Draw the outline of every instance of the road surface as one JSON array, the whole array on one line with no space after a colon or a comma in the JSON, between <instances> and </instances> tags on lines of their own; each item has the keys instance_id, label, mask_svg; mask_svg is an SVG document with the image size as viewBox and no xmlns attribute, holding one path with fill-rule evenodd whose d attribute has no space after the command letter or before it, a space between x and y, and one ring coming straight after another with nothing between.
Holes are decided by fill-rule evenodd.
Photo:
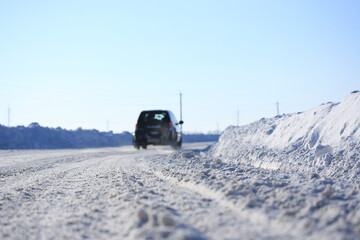
<instances>
[{"instance_id":1,"label":"road surface","mask_svg":"<svg viewBox=\"0 0 360 240\"><path fill-rule=\"evenodd\" d=\"M147 150L136 150L130 147L74 150L32 150L0 151L0 239L287 239L291 238L300 239L303 234L316 238L317 228L311 229L308 225L312 222L296 220L296 224L292 224L294 216L302 212L296 205L303 199L301 186L305 180L296 176L291 178L285 173L275 176L273 172L246 166L233 166L225 164L218 159L211 159L201 150L207 147L209 143L197 144L185 144L183 151L175 151L168 147L151 147ZM289 201L285 210L284 199L294 198Z\"/></svg>"}]
</instances>

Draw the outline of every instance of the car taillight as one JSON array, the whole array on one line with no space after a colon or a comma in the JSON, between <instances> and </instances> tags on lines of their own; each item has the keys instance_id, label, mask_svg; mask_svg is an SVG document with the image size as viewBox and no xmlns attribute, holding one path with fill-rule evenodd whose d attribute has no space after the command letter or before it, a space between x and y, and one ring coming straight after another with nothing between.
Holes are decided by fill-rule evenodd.
<instances>
[{"instance_id":1,"label":"car taillight","mask_svg":"<svg viewBox=\"0 0 360 240\"><path fill-rule=\"evenodd\" d=\"M172 122L169 122L169 126L172 126L173 125Z\"/></svg>"}]
</instances>

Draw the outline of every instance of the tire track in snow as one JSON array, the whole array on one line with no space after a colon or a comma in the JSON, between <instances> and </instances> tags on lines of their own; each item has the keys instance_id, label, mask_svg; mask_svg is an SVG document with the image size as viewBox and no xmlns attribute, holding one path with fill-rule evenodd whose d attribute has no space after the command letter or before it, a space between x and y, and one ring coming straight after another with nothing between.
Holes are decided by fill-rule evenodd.
<instances>
[{"instance_id":1,"label":"tire track in snow","mask_svg":"<svg viewBox=\"0 0 360 240\"><path fill-rule=\"evenodd\" d=\"M34 166L38 171L28 171L5 178L5 182L1 186L0 204L1 212L0 224L2 227L2 239L15 238L46 239L57 236L61 238L82 239L89 237L95 239L112 237L109 230L101 230L97 223L102 221L94 216L101 215L104 211L98 208L100 207L106 209L106 203L108 200L108 190L113 184L105 179L109 177L117 179L116 172L113 175L111 166L106 165L118 160L111 152L108 157L103 154L88 155L81 158L83 161L78 161L77 156L72 157L74 161L69 160L63 161L55 167L50 164L59 161L59 158L51 160L49 164L44 164L48 167L40 167ZM96 229L90 229L91 225L95 225ZM114 205L112 210L117 209ZM100 235L99 231L104 231ZM103 194L101 197L99 191ZM30 229L36 229L34 232Z\"/></svg>"},{"instance_id":2,"label":"tire track in snow","mask_svg":"<svg viewBox=\"0 0 360 240\"><path fill-rule=\"evenodd\" d=\"M48 159L40 154L39 159L31 158L30 163L25 161L21 165L12 166L15 171L7 176L3 176L0 188L0 239L7 239L144 239L152 236L158 239L207 239L201 232L176 218L176 212L163 198L169 190L165 188L158 192L158 182L148 181L149 176L133 166L137 164L134 156L147 156L160 151L136 152L124 152L109 153L62 156ZM144 221L144 216L139 215L144 208L149 219L143 224L138 224ZM32 168L23 168L28 165Z\"/></svg>"},{"instance_id":3,"label":"tire track in snow","mask_svg":"<svg viewBox=\"0 0 360 240\"><path fill-rule=\"evenodd\" d=\"M205 232L213 239L287 239L292 238L288 231L272 233L267 217L256 211L242 211L242 208L223 197L222 193L210 189L204 185L199 184L186 180L179 180L179 178L164 175L159 169L172 166L165 165L169 155L163 156L157 155L148 159L140 158L136 160L139 164L135 166L154 176L151 182L159 182L164 186L174 190L177 204L174 207L182 216L183 221L187 222L198 229ZM185 200L184 195L194 200L193 202ZM184 207L187 203L189 207ZM200 203L204 206L199 207Z\"/></svg>"},{"instance_id":4,"label":"tire track in snow","mask_svg":"<svg viewBox=\"0 0 360 240\"><path fill-rule=\"evenodd\" d=\"M148 239L195 239L199 240L212 239L288 239L292 236L286 228L292 224L275 226L282 221L268 222L277 214L281 214L280 220L294 209L297 216L291 215L285 219L290 219L315 217L304 223L313 223L326 207L339 211L350 209L338 204L342 202L356 205L356 188L353 195L345 191L338 190L342 186L329 183L321 183L322 179L304 179L279 172L274 172L243 166L224 164L217 160L209 159L197 152L175 152L168 149L154 148L147 151L133 151L128 148L121 149L99 149L88 151L70 151L54 152L48 157L48 152L36 152L36 157L30 152L10 157L16 160L13 165L7 163L6 167L13 168L15 173L0 178L0 239ZM303 211L298 211L301 207L292 205L305 202ZM311 239L330 235L313 234ZM356 223L356 211L353 218L343 218ZM33 167L25 171L16 171L21 170L25 166ZM316 233L322 226L310 230ZM299 239L301 235L297 232L294 239ZM278 211L267 207L283 208ZM345 235L334 235L336 239ZM255 202L250 198L255 194ZM330 185L325 190L325 184ZM306 232L303 228L300 234Z\"/></svg>"},{"instance_id":5,"label":"tire track in snow","mask_svg":"<svg viewBox=\"0 0 360 240\"><path fill-rule=\"evenodd\" d=\"M262 233L256 238L275 239L287 239L294 238L294 236L290 235L291 231L288 230L293 226L283 226L282 230L275 233L271 231L272 227L278 228L277 223L271 223L267 216L255 210L251 211L251 210L244 211L243 206L239 206L235 203L227 199L221 192L213 190L204 185L196 183L189 181L182 181L175 177L167 176L164 175L160 172L154 172L156 176L169 182L177 187L184 188L189 190L200 195L206 201L214 201L220 208L224 209L223 212L227 214L233 215L237 222L237 224L243 222L249 227L249 222L257 233ZM233 231L239 231L236 227ZM233 233L230 235L234 235Z\"/></svg>"},{"instance_id":6,"label":"tire track in snow","mask_svg":"<svg viewBox=\"0 0 360 240\"><path fill-rule=\"evenodd\" d=\"M153 159L148 162L154 162L151 169L161 178L165 179L178 187L182 187L198 193L209 199L217 202L239 217L239 221L245 220L258 226L265 231L269 231L269 236L285 239L303 239L304 235L308 239L328 238L341 239L346 235L353 239L359 237L358 218L360 211L348 211L352 209L356 209L359 202L357 197L359 188L356 184L348 183L334 179L325 179L318 176L306 176L283 171L271 171L244 165L223 163L218 159L210 159L205 155L194 152L175 153L163 162Z\"/></svg>"}]
</instances>

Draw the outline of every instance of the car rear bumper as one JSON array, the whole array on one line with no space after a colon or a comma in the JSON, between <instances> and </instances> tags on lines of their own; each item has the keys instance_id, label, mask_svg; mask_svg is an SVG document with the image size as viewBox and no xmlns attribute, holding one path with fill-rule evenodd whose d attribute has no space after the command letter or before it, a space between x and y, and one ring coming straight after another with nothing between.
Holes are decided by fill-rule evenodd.
<instances>
[{"instance_id":1,"label":"car rear bumper","mask_svg":"<svg viewBox=\"0 0 360 240\"><path fill-rule=\"evenodd\" d=\"M134 137L134 142L139 145L144 145L142 144L150 145L148 144L157 145L167 145L171 143L170 138L169 140L169 135L168 133L151 131L136 131Z\"/></svg>"}]
</instances>

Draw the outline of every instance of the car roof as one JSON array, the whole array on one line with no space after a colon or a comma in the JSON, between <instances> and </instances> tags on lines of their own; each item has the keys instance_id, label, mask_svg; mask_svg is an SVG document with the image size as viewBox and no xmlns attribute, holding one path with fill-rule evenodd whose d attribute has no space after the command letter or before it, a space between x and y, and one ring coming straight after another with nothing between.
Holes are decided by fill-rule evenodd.
<instances>
[{"instance_id":1,"label":"car roof","mask_svg":"<svg viewBox=\"0 0 360 240\"><path fill-rule=\"evenodd\" d=\"M155 109L153 110L144 110L141 112L156 112L160 111L161 112L166 112L164 111L169 112L171 112L169 110Z\"/></svg>"}]
</instances>

